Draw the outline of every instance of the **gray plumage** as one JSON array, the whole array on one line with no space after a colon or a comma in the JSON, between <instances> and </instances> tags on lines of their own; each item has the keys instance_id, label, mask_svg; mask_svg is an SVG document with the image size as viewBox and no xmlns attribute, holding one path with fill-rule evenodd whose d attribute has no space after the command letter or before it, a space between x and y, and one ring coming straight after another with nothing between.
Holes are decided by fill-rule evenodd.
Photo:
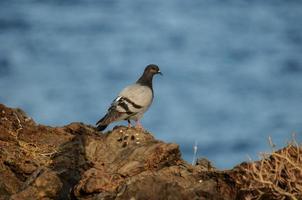
<instances>
[{"instance_id":1,"label":"gray plumage","mask_svg":"<svg viewBox=\"0 0 302 200\"><path fill-rule=\"evenodd\" d=\"M98 131L103 131L110 123L123 120L128 120L128 125L130 128L130 120L134 120L136 123L136 127L141 128L142 127L139 121L141 119L152 103L154 97L152 83L153 76L156 74L161 74L158 65L149 64L145 69L143 74L136 83L129 86L125 88L120 92L118 96L112 103L105 116L96 123Z\"/></svg>"}]
</instances>

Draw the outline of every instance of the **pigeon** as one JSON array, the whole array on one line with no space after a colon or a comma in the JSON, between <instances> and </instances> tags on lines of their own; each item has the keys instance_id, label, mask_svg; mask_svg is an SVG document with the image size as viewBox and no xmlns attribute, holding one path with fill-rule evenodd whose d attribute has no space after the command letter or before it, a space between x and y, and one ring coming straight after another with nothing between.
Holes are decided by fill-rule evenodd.
<instances>
[{"instance_id":1,"label":"pigeon","mask_svg":"<svg viewBox=\"0 0 302 200\"><path fill-rule=\"evenodd\" d=\"M144 129L140 121L144 114L150 106L153 100L154 94L152 84L153 76L157 74L163 75L162 74L158 66L154 64L149 64L145 69L143 73L139 79L134 84L130 85L123 89L111 104L104 117L102 118L96 123L98 131L102 131L106 129L106 128L110 123L124 120L128 120L128 127L131 128L131 121L129 120L134 120L136 123L135 128Z\"/></svg>"}]
</instances>

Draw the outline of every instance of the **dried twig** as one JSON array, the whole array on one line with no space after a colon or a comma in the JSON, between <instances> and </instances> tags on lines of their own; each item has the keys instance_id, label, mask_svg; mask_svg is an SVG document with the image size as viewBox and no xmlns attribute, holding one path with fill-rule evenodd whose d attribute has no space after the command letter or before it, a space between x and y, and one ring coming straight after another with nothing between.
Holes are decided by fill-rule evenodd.
<instances>
[{"instance_id":1,"label":"dried twig","mask_svg":"<svg viewBox=\"0 0 302 200\"><path fill-rule=\"evenodd\" d=\"M192 164L193 166L196 165L197 158L198 144L196 140L195 143L195 144L193 148L194 152L193 155Z\"/></svg>"},{"instance_id":2,"label":"dried twig","mask_svg":"<svg viewBox=\"0 0 302 200\"><path fill-rule=\"evenodd\" d=\"M248 191L246 198L250 199L260 199L264 194L269 195L278 200L286 199L297 200L302 198L302 160L300 152L302 148L294 139L287 147L279 151L274 151L269 154L262 154L260 161L256 162L252 162L246 167L241 167L245 173L241 175L241 180L240 184L243 191ZM271 138L269 138L269 142L273 150L274 145Z\"/></svg>"}]
</instances>

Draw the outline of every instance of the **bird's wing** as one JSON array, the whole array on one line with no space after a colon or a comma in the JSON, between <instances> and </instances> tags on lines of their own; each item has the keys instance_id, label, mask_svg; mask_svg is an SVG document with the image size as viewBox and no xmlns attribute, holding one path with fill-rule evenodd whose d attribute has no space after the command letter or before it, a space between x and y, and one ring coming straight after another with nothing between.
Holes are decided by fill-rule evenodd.
<instances>
[{"instance_id":1,"label":"bird's wing","mask_svg":"<svg viewBox=\"0 0 302 200\"><path fill-rule=\"evenodd\" d=\"M130 115L134 113L135 113L136 110L132 109L129 108L131 108L131 104L130 104L128 99L127 98L122 96L118 96L111 104L110 108L108 109L108 113L112 112L125 113Z\"/></svg>"},{"instance_id":2,"label":"bird's wing","mask_svg":"<svg viewBox=\"0 0 302 200\"><path fill-rule=\"evenodd\" d=\"M106 125L114 121L117 121L125 119L133 114L129 109L127 106L127 105L121 96L118 96L111 104L105 116L99 120L96 124L99 125Z\"/></svg>"},{"instance_id":3,"label":"bird's wing","mask_svg":"<svg viewBox=\"0 0 302 200\"><path fill-rule=\"evenodd\" d=\"M96 123L99 124L108 124L114 121L129 119L129 117L136 115L136 114L145 112L151 104L153 99L153 92L149 87L138 85L140 84L136 84L126 87L124 90L123 89L119 95L111 104L106 115Z\"/></svg>"}]
</instances>

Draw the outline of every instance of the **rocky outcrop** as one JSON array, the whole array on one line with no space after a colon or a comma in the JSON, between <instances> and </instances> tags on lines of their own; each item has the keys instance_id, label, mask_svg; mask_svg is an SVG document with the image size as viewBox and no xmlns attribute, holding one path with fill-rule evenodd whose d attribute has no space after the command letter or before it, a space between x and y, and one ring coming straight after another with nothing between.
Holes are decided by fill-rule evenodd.
<instances>
[{"instance_id":1,"label":"rocky outcrop","mask_svg":"<svg viewBox=\"0 0 302 200\"><path fill-rule=\"evenodd\" d=\"M99 133L94 127L80 123L74 123L61 127L51 127L37 124L21 110L8 108L0 104L0 200L11 199L15 200L34 199L77 199L81 200L122 199L138 200L143 199L221 199L225 200L232 199L244 199L244 194L239 192L242 187L237 180L246 172L240 168L228 171L217 171L206 160L195 166L186 163L181 157L178 145L166 143L155 139L151 133L130 128L120 126L107 133Z\"/></svg>"}]
</instances>

